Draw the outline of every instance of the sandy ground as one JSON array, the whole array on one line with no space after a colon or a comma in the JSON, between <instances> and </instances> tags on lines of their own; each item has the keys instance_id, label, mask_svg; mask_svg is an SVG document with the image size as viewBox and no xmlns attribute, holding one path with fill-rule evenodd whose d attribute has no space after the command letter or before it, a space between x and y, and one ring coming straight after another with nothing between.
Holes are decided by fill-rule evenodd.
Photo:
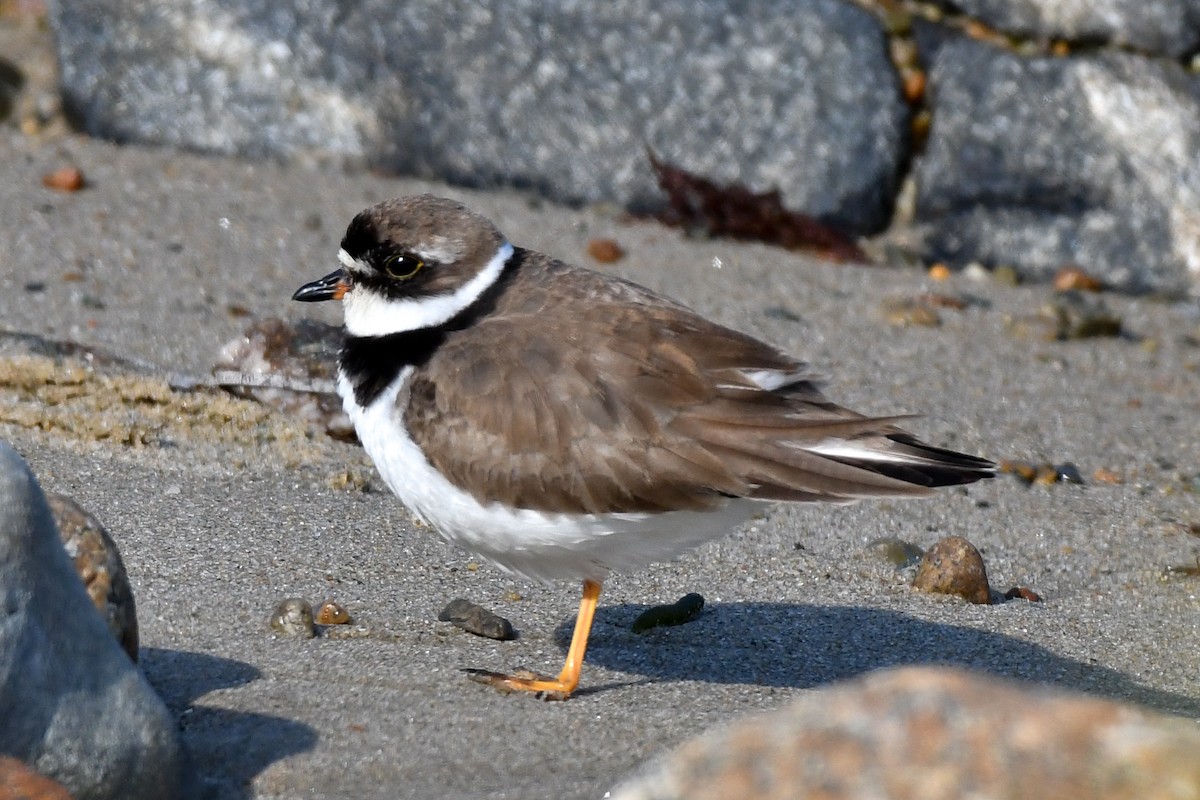
<instances>
[{"instance_id":1,"label":"sandy ground","mask_svg":"<svg viewBox=\"0 0 1200 800\"><path fill-rule=\"evenodd\" d=\"M471 193L409 181L258 165L72 139L39 141L5 131L0 172L0 431L30 462L46 489L67 492L104 521L122 548L138 601L146 674L173 711L213 798L597 797L642 761L723 720L774 707L840 679L894 664L947 663L1122 699L1200 720L1200 579L1163 569L1196 563L1200 540L1187 532L1200 518L1200 312L1194 302L1106 296L1128 336L1048 343L1012 324L1050 300L1047 287L1009 287L959 276L938 285L916 270L833 266L762 246L686 239L652 223L628 223L603 210L566 211L506 193ZM426 189L460 197L494 219L512 240L584 264L588 239L611 235L629 254L608 269L678 297L704 313L800 354L827 376L829 396L868 413L923 412L910 427L933 442L993 457L1076 463L1088 484L1027 487L1010 476L924 501L771 509L736 533L679 559L606 583L579 696L561 705L499 694L465 679L462 667L559 669L576 606L578 586L519 583L415 526L356 446L328 440L245 401L167 391L158 379L92 376L64 364L12 360L35 347L12 332L83 343L147 364L150 376L208 371L220 347L256 316L341 318L337 309L290 303L294 288L333 269L337 243L350 216L371 202ZM994 587L1030 586L1046 600L981 607L920 594L864 546L891 535L925 546L950 533L966 536L982 549ZM351 634L298 641L273 638L266 619L279 599L340 600L359 625ZM479 639L435 620L438 608L459 595L511 618L521 637L505 644ZM966 310L943 310L941 327L896 327L882 310L886 300L932 290L968 296ZM635 636L628 625L648 604L669 602L694 590L710 604L694 623ZM41 175L67 163L82 167L90 186L71 195L42 188ZM1122 483L1093 481L1099 468L1113 471Z\"/></svg>"}]
</instances>

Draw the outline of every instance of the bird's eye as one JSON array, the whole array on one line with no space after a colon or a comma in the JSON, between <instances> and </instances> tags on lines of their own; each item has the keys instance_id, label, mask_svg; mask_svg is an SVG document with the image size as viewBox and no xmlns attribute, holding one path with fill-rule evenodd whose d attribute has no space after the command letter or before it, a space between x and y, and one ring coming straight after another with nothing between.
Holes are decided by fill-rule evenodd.
<instances>
[{"instance_id":1,"label":"bird's eye","mask_svg":"<svg viewBox=\"0 0 1200 800\"><path fill-rule=\"evenodd\" d=\"M402 281L410 279L418 273L425 265L422 260L410 255L396 254L387 257L383 263L384 270L390 278Z\"/></svg>"}]
</instances>

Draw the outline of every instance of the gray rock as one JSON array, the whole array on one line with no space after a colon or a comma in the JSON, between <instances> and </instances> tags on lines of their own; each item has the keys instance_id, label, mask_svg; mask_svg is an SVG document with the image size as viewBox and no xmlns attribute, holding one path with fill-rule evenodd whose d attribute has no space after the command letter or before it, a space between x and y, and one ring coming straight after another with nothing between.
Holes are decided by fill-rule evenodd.
<instances>
[{"instance_id":1,"label":"gray rock","mask_svg":"<svg viewBox=\"0 0 1200 800\"><path fill-rule=\"evenodd\" d=\"M1200 732L1190 720L1150 712L1131 705L1010 682L950 667L912 667L882 671L815 691L780 711L752 716L689 741L612 792L613 800L697 800L786 798L927 800L931 798L1087 797L1096 800L1139 798L1196 797L1200 792Z\"/></svg>"},{"instance_id":2,"label":"gray rock","mask_svg":"<svg viewBox=\"0 0 1200 800\"><path fill-rule=\"evenodd\" d=\"M1179 57L1195 50L1200 43L1200 2L1196 0L955 0L951 3L943 3L1004 32L1027 38L1051 38L1090 42L1115 43L1151 53Z\"/></svg>"},{"instance_id":3,"label":"gray rock","mask_svg":"<svg viewBox=\"0 0 1200 800\"><path fill-rule=\"evenodd\" d=\"M0 720L0 751L28 762L37 772L63 783L77 800L173 798L183 796L183 756L174 719L108 631L91 602L60 541L44 495L23 460L7 444L0 442Z\"/></svg>"},{"instance_id":4,"label":"gray rock","mask_svg":"<svg viewBox=\"0 0 1200 800\"><path fill-rule=\"evenodd\" d=\"M337 160L475 186L508 185L531 188L565 202L611 201L643 207L660 201L644 151L648 144L665 160L720 181L738 180L756 189L780 188L788 205L854 232L875 232L887 223L908 138L907 116L881 27L869 13L840 0L704 0L621 0L609 3L543 3L538 0L425 0L401 4L382 1L252 0L232 5L211 0L62 0L53 6L65 100L88 132L120 141L160 143L227 154Z\"/></svg>"},{"instance_id":5,"label":"gray rock","mask_svg":"<svg viewBox=\"0 0 1200 800\"><path fill-rule=\"evenodd\" d=\"M915 169L919 191L915 221L924 228L927 257L960 265L977 260L987 265L1012 264L1027 278L1045 280L1065 264L1076 264L1114 286L1132 290L1183 290L1200 278L1200 83L1177 65L1119 53L1066 59L1024 57L970 40L956 40L938 49L930 75L935 114L927 149Z\"/></svg>"}]
</instances>

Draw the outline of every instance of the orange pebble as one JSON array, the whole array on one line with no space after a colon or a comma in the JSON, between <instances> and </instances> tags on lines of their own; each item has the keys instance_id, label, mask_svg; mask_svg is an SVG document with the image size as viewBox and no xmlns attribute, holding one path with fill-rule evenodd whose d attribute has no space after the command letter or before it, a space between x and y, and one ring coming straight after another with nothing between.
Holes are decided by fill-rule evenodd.
<instances>
[{"instance_id":1,"label":"orange pebble","mask_svg":"<svg viewBox=\"0 0 1200 800\"><path fill-rule=\"evenodd\" d=\"M926 84L925 72L918 70L914 70L906 73L903 79L903 91L905 98L910 104L918 102L924 95Z\"/></svg>"},{"instance_id":2,"label":"orange pebble","mask_svg":"<svg viewBox=\"0 0 1200 800\"><path fill-rule=\"evenodd\" d=\"M589 240L587 247L588 254L596 261L602 263L613 263L623 257L624 251L615 240L603 238Z\"/></svg>"},{"instance_id":3,"label":"orange pebble","mask_svg":"<svg viewBox=\"0 0 1200 800\"><path fill-rule=\"evenodd\" d=\"M951 275L951 271L947 265L941 262L937 262L929 267L928 274L932 280L942 281L949 279Z\"/></svg>"},{"instance_id":4,"label":"orange pebble","mask_svg":"<svg viewBox=\"0 0 1200 800\"><path fill-rule=\"evenodd\" d=\"M42 182L45 187L59 191L68 192L78 191L84 187L85 181L82 171L76 167L64 167L43 176Z\"/></svg>"},{"instance_id":5,"label":"orange pebble","mask_svg":"<svg viewBox=\"0 0 1200 800\"><path fill-rule=\"evenodd\" d=\"M1053 285L1056 291L1065 291L1074 290L1096 292L1103 289L1103 283L1098 279L1090 275L1078 266L1066 266L1059 270L1053 281Z\"/></svg>"},{"instance_id":6,"label":"orange pebble","mask_svg":"<svg viewBox=\"0 0 1200 800\"><path fill-rule=\"evenodd\" d=\"M347 610L339 604L333 601L325 601L318 610L316 616L316 622L323 625L341 625L348 624L351 619Z\"/></svg>"}]
</instances>

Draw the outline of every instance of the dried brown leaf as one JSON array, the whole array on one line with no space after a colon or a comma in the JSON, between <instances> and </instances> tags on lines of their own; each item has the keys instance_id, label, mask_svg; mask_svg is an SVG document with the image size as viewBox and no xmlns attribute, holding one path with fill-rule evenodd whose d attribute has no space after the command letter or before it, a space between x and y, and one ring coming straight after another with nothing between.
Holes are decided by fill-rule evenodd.
<instances>
[{"instance_id":1,"label":"dried brown leaf","mask_svg":"<svg viewBox=\"0 0 1200 800\"><path fill-rule=\"evenodd\" d=\"M813 217L785 209L779 190L757 193L740 184L721 185L658 159L652 151L648 151L649 161L668 200L668 208L657 216L665 224L703 232L711 236L763 242L792 250L802 250L834 262L870 263L868 257L848 236Z\"/></svg>"}]
</instances>

